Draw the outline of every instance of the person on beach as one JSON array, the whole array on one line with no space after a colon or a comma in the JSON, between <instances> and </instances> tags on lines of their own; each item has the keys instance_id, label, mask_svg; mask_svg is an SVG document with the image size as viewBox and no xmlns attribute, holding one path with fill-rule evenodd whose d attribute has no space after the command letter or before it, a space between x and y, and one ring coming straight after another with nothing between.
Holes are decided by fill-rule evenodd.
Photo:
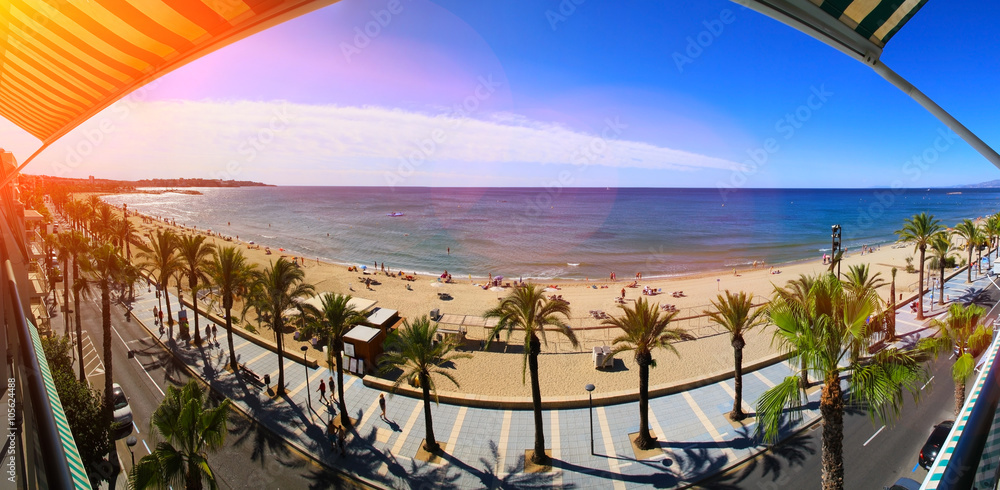
<instances>
[{"instance_id":1,"label":"person on beach","mask_svg":"<svg viewBox=\"0 0 1000 490\"><path fill-rule=\"evenodd\" d=\"M621 297L623 301L625 298L626 292L625 288L622 288L621 293Z\"/></svg>"},{"instance_id":2,"label":"person on beach","mask_svg":"<svg viewBox=\"0 0 1000 490\"><path fill-rule=\"evenodd\" d=\"M387 419L386 410L386 402L384 396L384 394L380 394L379 399L379 404L381 411L381 418L384 420L389 420Z\"/></svg>"},{"instance_id":3,"label":"person on beach","mask_svg":"<svg viewBox=\"0 0 1000 490\"><path fill-rule=\"evenodd\" d=\"M325 403L326 399L326 386L324 380L321 379L319 385L318 390L320 394L321 398Z\"/></svg>"}]
</instances>

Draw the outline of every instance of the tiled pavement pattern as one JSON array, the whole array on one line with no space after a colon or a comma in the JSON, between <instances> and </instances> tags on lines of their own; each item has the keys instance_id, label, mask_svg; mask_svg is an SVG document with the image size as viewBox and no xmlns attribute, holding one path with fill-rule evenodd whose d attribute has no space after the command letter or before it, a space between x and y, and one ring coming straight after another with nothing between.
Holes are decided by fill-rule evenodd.
<instances>
[{"instance_id":1,"label":"tiled pavement pattern","mask_svg":"<svg viewBox=\"0 0 1000 490\"><path fill-rule=\"evenodd\" d=\"M318 397L318 381L332 375L326 368L310 369L308 387L302 364L285 360L286 389L290 395L272 401L261 388L225 370L227 351L222 325L217 344L207 344L201 348L177 346L176 355L242 409L276 433L329 466L340 468L379 486L403 488L495 488L522 487L637 488L648 485L668 488L709 477L763 449L754 441L754 424L736 428L725 418L733 403L733 379L650 400L650 427L658 437L663 454L637 461L627 435L638 430L638 403L594 407L594 455L591 451L588 408L544 411L546 445L555 457L552 472L524 473L524 452L533 446L534 431L531 411L472 408L446 404L432 405L436 438L448 446L440 465L414 459L425 432L420 399L387 395L387 421L380 417L377 391L364 386L360 379L345 373L345 398L350 415L360 421L349 436L347 457L331 452L324 431L332 412ZM788 363L780 362L744 375L744 399L751 408L759 395L791 373ZM273 384L277 376L277 355L237 336L233 338L239 360L261 376L269 373ZM153 294L145 293L135 303L133 314L156 336L151 309L158 304ZM818 418L818 390L812 390L801 418L788 420L784 435ZM897 331L914 337L927 332L906 305L897 313ZM984 280L966 286L962 273L946 286L946 294L954 301L974 293ZM319 357L321 351L311 350L308 357ZM307 391L311 397L312 408L307 408ZM202 328L211 321L203 319Z\"/></svg>"}]
</instances>

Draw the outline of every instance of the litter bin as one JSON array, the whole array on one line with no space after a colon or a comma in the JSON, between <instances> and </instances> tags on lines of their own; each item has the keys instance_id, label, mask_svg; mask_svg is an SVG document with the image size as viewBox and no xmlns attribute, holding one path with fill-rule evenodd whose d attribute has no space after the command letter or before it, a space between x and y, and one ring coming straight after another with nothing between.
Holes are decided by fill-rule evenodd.
<instances>
[{"instance_id":1,"label":"litter bin","mask_svg":"<svg viewBox=\"0 0 1000 490\"><path fill-rule=\"evenodd\" d=\"M265 385L269 385L270 383L270 375L268 374L264 374L263 378Z\"/></svg>"},{"instance_id":2,"label":"litter bin","mask_svg":"<svg viewBox=\"0 0 1000 490\"><path fill-rule=\"evenodd\" d=\"M431 320L437 321L439 319L440 315L439 309L432 309L430 312L430 316Z\"/></svg>"}]
</instances>

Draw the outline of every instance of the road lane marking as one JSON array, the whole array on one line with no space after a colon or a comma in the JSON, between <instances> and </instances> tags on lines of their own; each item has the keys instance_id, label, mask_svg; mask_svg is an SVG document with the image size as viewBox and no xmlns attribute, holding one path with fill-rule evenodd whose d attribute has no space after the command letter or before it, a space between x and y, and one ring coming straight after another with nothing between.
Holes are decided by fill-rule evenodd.
<instances>
[{"instance_id":1,"label":"road lane marking","mask_svg":"<svg viewBox=\"0 0 1000 490\"><path fill-rule=\"evenodd\" d=\"M921 391L922 390L932 382L935 376L931 375L933 376L921 387Z\"/></svg>"},{"instance_id":2,"label":"road lane marking","mask_svg":"<svg viewBox=\"0 0 1000 490\"><path fill-rule=\"evenodd\" d=\"M873 434L863 445L863 446L867 446L875 437L885 429L885 425L883 425L880 429Z\"/></svg>"},{"instance_id":3,"label":"road lane marking","mask_svg":"<svg viewBox=\"0 0 1000 490\"><path fill-rule=\"evenodd\" d=\"M137 425L137 423L136 425L133 419L133 425L137 433L141 433L138 428Z\"/></svg>"},{"instance_id":4,"label":"road lane marking","mask_svg":"<svg viewBox=\"0 0 1000 490\"><path fill-rule=\"evenodd\" d=\"M150 451L149 447L146 442L144 438L142 441L144 446L146 449L148 454L151 454L151 449Z\"/></svg>"},{"instance_id":5,"label":"road lane marking","mask_svg":"<svg viewBox=\"0 0 1000 490\"><path fill-rule=\"evenodd\" d=\"M133 359L139 367L147 376L150 380L155 388L160 392L161 396L165 396L165 393L151 376L144 366L142 364L137 357L133 357ZM121 336L112 325L112 329L127 348L127 344Z\"/></svg>"}]
</instances>

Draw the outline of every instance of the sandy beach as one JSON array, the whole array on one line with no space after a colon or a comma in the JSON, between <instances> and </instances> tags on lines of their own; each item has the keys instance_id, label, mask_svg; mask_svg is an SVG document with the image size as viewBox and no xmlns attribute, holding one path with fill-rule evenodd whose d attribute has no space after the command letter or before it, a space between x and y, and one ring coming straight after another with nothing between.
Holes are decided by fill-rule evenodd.
<instances>
[{"instance_id":1,"label":"sandy beach","mask_svg":"<svg viewBox=\"0 0 1000 490\"><path fill-rule=\"evenodd\" d=\"M676 344L679 357L665 350L654 352L659 367L650 371L650 385L655 386L732 369L732 352L728 338L701 316L719 292L727 290L752 292L756 302L765 302L776 285L782 285L802 274L817 274L827 269L819 255L814 259L783 265L772 273L770 264L748 269L709 272L662 280L639 280L636 288L625 287L636 279L631 275L616 281L544 281L543 286L555 286L546 295L559 295L570 304L572 311L570 323L581 343L575 348L562 337L551 334L540 358L541 388L543 396L577 395L586 383L596 384L598 394L637 388L636 368L630 353L620 355L617 369L601 371L594 370L590 352L595 345L610 345L618 330L599 327L601 321L588 313L593 309L615 316L619 310L615 300L625 288L626 303L641 297L644 286L664 292L646 299L654 303L674 305L678 311L676 325L685 329L698 339ZM478 348L487 331L481 315L505 295L507 291L486 289L467 278L455 277L453 283L441 284L436 276L419 276L413 282L391 277L381 271L367 273L348 271L346 267L304 258L305 280L314 285L317 291L341 293L377 301L376 306L398 310L403 318L416 318L438 308L443 316L442 324L464 324L467 329L467 345L474 357L457 361L455 373L460 389L443 380L439 385L440 390L495 396L530 396L529 386L522 383L523 357L520 353L519 340L512 338L510 348L503 342L495 343L487 353ZM910 297L916 291L917 273L906 273L906 258L918 259L912 246L894 245L863 254L853 250L846 254L841 267L845 273L850 265L866 263L888 283L892 267L898 268L896 280L897 296ZM217 246L239 246L250 261L262 267L282 256L291 259L293 255L273 247L269 256L265 251L266 245L224 240L215 234L227 235L226 230L214 230L210 240ZM765 327L749 334L744 352L744 363L748 364L778 353L771 345L771 332ZM169 227L180 233L207 233L203 230L172 226L152 218L148 224L142 217L130 216L141 236ZM296 352L303 343L293 340L291 334L286 334L287 350ZM888 299L889 285L879 289L882 298ZM273 333L261 332L260 336L273 341ZM363 279L377 281L368 290ZM398 272L390 261L385 268ZM684 296L672 296L674 291L682 291ZM446 293L451 299L441 299L440 293Z\"/></svg>"}]
</instances>

